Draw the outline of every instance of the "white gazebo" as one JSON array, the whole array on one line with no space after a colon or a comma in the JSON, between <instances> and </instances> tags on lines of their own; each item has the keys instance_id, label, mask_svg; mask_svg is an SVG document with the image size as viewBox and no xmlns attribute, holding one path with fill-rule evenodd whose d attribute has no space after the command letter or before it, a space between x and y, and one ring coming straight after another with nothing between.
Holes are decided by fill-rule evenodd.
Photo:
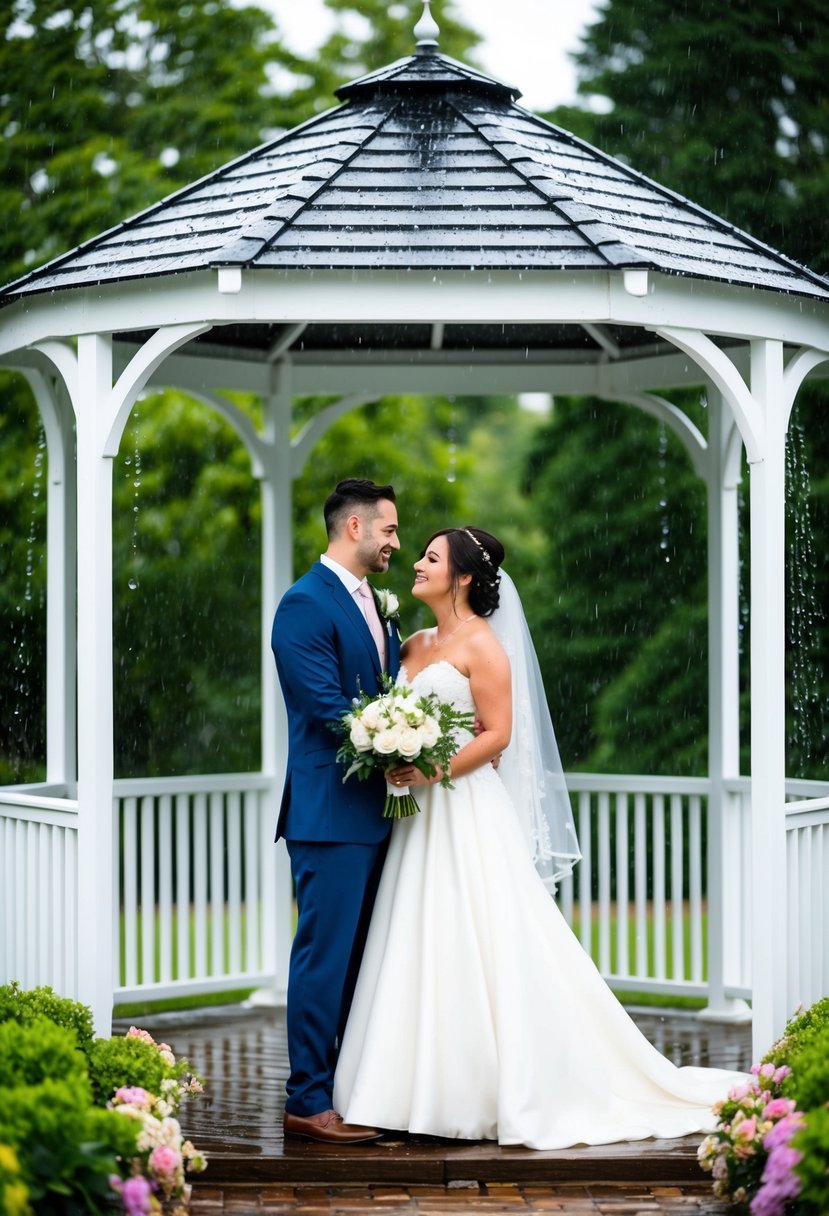
<instances>
[{"instance_id":1,"label":"white gazebo","mask_svg":"<svg viewBox=\"0 0 829 1216\"><path fill-rule=\"evenodd\" d=\"M268 641L273 608L291 579L291 485L323 431L346 411L382 394L528 392L597 396L633 405L657 417L679 437L708 492L710 772L700 779L576 775L571 781L582 828L595 822L599 847L582 860L582 934L590 944L591 874L598 875L599 966L616 987L705 995L710 1018L745 1018L751 998L757 1048L768 1046L798 1002L810 1003L829 990L829 783L787 782L785 770L784 454L788 421L799 387L829 356L829 282L516 104L517 91L440 54L427 4L414 55L337 90L342 104L237 160L0 291L0 363L25 375L40 408L49 445L47 775L44 785L0 790L0 979L49 984L92 1005L99 1030L108 1027L113 1001L256 985L282 992L291 930L291 880L272 840L284 752L284 730ZM111 468L138 393L169 385L185 390L229 420L247 449L262 495L262 772L115 782L113 771ZM738 771L738 492L743 449L751 472L751 774ZM709 407L707 436L661 394L681 384L705 386ZM303 393L338 397L292 439L292 400ZM262 432L228 400L228 390L255 391L265 404ZM683 938L683 906L691 911L690 951ZM566 914L574 909L570 882L559 893ZM707 819L707 888L703 891L703 825ZM703 969L706 904L709 964Z\"/></svg>"}]
</instances>

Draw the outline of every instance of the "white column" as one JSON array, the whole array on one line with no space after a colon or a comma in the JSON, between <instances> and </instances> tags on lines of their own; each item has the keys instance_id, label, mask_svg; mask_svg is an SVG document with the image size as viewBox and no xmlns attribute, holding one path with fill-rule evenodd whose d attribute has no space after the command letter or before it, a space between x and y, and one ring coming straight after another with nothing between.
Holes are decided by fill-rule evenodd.
<instances>
[{"instance_id":1,"label":"white column","mask_svg":"<svg viewBox=\"0 0 829 1216\"><path fill-rule=\"evenodd\" d=\"M785 444L788 413L783 386L783 350L780 341L756 340L751 345L751 391L763 414L762 451L750 465L751 553L751 694L752 871L759 885L757 898L753 900L753 1052L757 1059L784 1030L786 1019L786 925L785 752Z\"/></svg>"},{"instance_id":2,"label":"white column","mask_svg":"<svg viewBox=\"0 0 829 1216\"><path fill-rule=\"evenodd\" d=\"M290 365L286 360L275 369L273 391L265 404L265 427L262 454L263 473L261 482L262 524L261 695L262 770L271 782L270 814L265 816L262 842L265 879L263 894L263 966L273 966L276 978L273 993L260 995L257 999L285 1001L289 959L293 933L293 894L289 860L283 840L275 846L273 842L287 759L287 720L277 679L271 647L271 631L276 604L293 580L292 537L292 459L291 436L292 399Z\"/></svg>"},{"instance_id":3,"label":"white column","mask_svg":"<svg viewBox=\"0 0 829 1216\"><path fill-rule=\"evenodd\" d=\"M67 787L67 796L75 797L76 769L76 715L75 704L76 670L75 591L76 579L76 476L71 404L61 379L28 369L25 373L39 409L46 437L48 460L47 520L46 669L46 779L49 784Z\"/></svg>"},{"instance_id":4,"label":"white column","mask_svg":"<svg viewBox=\"0 0 829 1216\"><path fill-rule=\"evenodd\" d=\"M724 789L725 780L739 776L739 548L738 491L742 445L736 441L733 417L719 390L709 387L709 429L707 459L708 562L709 781L707 858L708 862L708 1005L700 1013L701 1020L743 1022L751 1019L751 1011L744 1000L725 997L728 977L739 976L739 936L732 931L740 914L740 890L728 877L733 873L735 850L734 833L739 825L728 813L730 796Z\"/></svg>"},{"instance_id":5,"label":"white column","mask_svg":"<svg viewBox=\"0 0 829 1216\"><path fill-rule=\"evenodd\" d=\"M113 808L112 551L112 460L102 454L108 429L107 412L112 393L112 348L110 338L88 334L78 339L77 455L78 459L77 531L78 537L78 761L79 997L92 1008L97 1034L108 1035L111 1028L113 957Z\"/></svg>"},{"instance_id":6,"label":"white column","mask_svg":"<svg viewBox=\"0 0 829 1216\"><path fill-rule=\"evenodd\" d=\"M77 575L77 483L71 410L66 402L58 412L61 452L60 469L53 474L53 461L51 448L49 454L49 484L47 514L47 743L46 774L48 782L67 785L72 796L77 776L76 727L76 696L77 660L75 591Z\"/></svg>"}]
</instances>

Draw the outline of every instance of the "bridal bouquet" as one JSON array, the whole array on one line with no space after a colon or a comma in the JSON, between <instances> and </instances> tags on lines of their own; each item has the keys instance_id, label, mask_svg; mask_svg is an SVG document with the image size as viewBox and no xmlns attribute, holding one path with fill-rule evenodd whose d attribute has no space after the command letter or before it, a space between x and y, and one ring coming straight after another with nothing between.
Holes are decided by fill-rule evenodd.
<instances>
[{"instance_id":1,"label":"bridal bouquet","mask_svg":"<svg viewBox=\"0 0 829 1216\"><path fill-rule=\"evenodd\" d=\"M346 736L337 752L337 759L348 766L342 781L356 774L361 781L377 770L385 770L401 763L411 763L426 776L435 776L438 766L445 771L457 749L455 733L460 730L472 730L474 715L458 711L450 704L440 701L435 693L417 695L409 686L394 684L390 677L385 677L382 694L372 697L366 694L355 700L352 710L343 715L340 728ZM388 791L383 811L384 818L402 818L416 813L419 808L409 789L387 786ZM443 775L441 785L452 787L448 776Z\"/></svg>"}]
</instances>

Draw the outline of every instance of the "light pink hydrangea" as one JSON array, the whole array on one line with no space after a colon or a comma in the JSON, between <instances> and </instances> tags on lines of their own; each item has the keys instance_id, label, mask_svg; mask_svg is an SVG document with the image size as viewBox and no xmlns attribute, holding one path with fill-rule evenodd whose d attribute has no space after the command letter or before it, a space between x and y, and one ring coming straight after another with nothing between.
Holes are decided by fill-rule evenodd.
<instances>
[{"instance_id":1,"label":"light pink hydrangea","mask_svg":"<svg viewBox=\"0 0 829 1216\"><path fill-rule=\"evenodd\" d=\"M122 1086L114 1093L113 1103L126 1105L149 1111L152 1107L153 1099L147 1090L138 1086Z\"/></svg>"},{"instance_id":2,"label":"light pink hydrangea","mask_svg":"<svg viewBox=\"0 0 829 1216\"><path fill-rule=\"evenodd\" d=\"M182 1165L182 1155L169 1145L162 1144L153 1149L150 1155L149 1162L152 1169L158 1174L167 1175L175 1173Z\"/></svg>"},{"instance_id":3,"label":"light pink hydrangea","mask_svg":"<svg viewBox=\"0 0 829 1216\"><path fill-rule=\"evenodd\" d=\"M147 1031L131 1025L126 1037L131 1038L136 1038L151 1045L155 1045L155 1041Z\"/></svg>"},{"instance_id":4,"label":"light pink hydrangea","mask_svg":"<svg viewBox=\"0 0 829 1216\"><path fill-rule=\"evenodd\" d=\"M124 1216L149 1216L152 1210L152 1199L153 1193L151 1184L144 1176L138 1176L123 1180L114 1175L109 1178L112 1189L119 1193L123 1207Z\"/></svg>"}]
</instances>

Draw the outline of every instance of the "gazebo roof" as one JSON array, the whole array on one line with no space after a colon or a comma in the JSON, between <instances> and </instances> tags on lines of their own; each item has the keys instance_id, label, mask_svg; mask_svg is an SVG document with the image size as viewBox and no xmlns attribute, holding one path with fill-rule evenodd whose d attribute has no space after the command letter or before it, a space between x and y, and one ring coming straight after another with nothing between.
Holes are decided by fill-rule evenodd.
<instances>
[{"instance_id":1,"label":"gazebo roof","mask_svg":"<svg viewBox=\"0 0 829 1216\"><path fill-rule=\"evenodd\" d=\"M520 93L438 52L431 44L420 44L415 54L337 90L344 103L243 156L1 290L0 304L41 293L233 265L247 268L444 270L449 269L590 271L635 268L829 300L828 281L613 158L515 104Z\"/></svg>"}]
</instances>

